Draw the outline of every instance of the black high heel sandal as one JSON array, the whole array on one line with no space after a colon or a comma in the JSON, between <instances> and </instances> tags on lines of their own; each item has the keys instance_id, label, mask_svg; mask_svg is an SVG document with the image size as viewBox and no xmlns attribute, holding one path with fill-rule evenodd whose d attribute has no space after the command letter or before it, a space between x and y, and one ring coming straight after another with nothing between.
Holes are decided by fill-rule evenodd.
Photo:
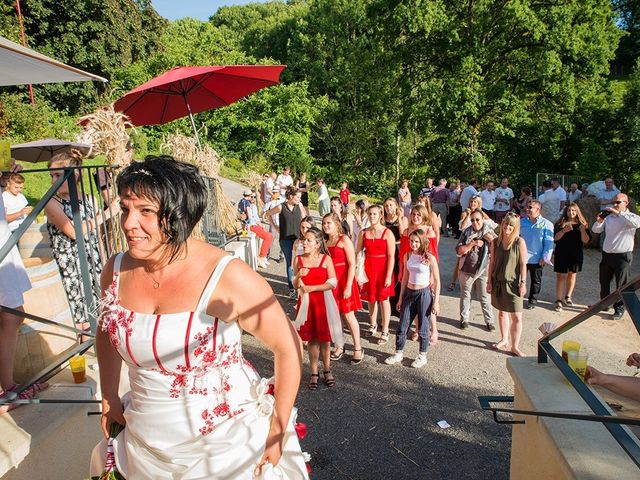
<instances>
[{"instance_id":1,"label":"black high heel sandal","mask_svg":"<svg viewBox=\"0 0 640 480\"><path fill-rule=\"evenodd\" d=\"M324 378L324 382L326 386L330 388L334 387L336 383L331 372L331 370L327 370L329 371L323 371ZM327 375L332 375L332 377L328 379Z\"/></svg>"},{"instance_id":2,"label":"black high heel sandal","mask_svg":"<svg viewBox=\"0 0 640 480\"><path fill-rule=\"evenodd\" d=\"M313 372L309 381L308 388L313 391L317 389L318 387L319 378L319 374L317 373L313 374ZM315 377L315 382L314 380Z\"/></svg>"}]
</instances>

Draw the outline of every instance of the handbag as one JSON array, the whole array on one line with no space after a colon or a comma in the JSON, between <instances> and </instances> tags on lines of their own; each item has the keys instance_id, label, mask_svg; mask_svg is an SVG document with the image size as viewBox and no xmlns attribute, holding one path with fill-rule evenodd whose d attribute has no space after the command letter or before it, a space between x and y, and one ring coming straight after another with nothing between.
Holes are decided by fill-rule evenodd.
<instances>
[{"instance_id":1,"label":"handbag","mask_svg":"<svg viewBox=\"0 0 640 480\"><path fill-rule=\"evenodd\" d=\"M356 265L355 278L358 284L362 285L363 284L368 283L369 280L366 274L364 266L365 260L364 250L358 253L356 260Z\"/></svg>"}]
</instances>

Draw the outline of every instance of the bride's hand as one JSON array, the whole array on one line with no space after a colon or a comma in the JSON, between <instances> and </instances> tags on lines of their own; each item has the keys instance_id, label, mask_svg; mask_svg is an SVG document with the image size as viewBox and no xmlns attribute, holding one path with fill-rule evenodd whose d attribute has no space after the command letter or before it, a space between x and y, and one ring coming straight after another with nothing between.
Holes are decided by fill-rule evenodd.
<instances>
[{"instance_id":1,"label":"bride's hand","mask_svg":"<svg viewBox=\"0 0 640 480\"><path fill-rule=\"evenodd\" d=\"M284 431L280 431L273 421L268 435L265 447L265 451L256 469L256 472L259 476L262 472L262 467L268 462L275 467L279 462L282 455L282 445L284 437Z\"/></svg>"},{"instance_id":2,"label":"bride's hand","mask_svg":"<svg viewBox=\"0 0 640 480\"><path fill-rule=\"evenodd\" d=\"M114 422L124 426L126 421L123 415L123 406L120 398L108 399L102 398L102 407L101 426L105 438L109 438L109 426Z\"/></svg>"}]
</instances>

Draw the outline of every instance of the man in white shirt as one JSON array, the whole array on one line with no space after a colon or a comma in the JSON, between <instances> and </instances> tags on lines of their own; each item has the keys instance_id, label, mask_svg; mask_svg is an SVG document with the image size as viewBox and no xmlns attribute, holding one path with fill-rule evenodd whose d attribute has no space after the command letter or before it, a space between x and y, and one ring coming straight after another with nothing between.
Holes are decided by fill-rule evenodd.
<instances>
[{"instance_id":1,"label":"man in white shirt","mask_svg":"<svg viewBox=\"0 0 640 480\"><path fill-rule=\"evenodd\" d=\"M293 184L293 179L290 173L290 167L286 166L283 170L283 173L278 176L275 183L280 189L281 194L284 198L286 191L287 187Z\"/></svg>"},{"instance_id":2,"label":"man in white shirt","mask_svg":"<svg viewBox=\"0 0 640 480\"><path fill-rule=\"evenodd\" d=\"M621 192L614 186L614 182L612 178L607 178L604 180L605 186L605 190L601 191L598 195L599 200L601 209L605 209L612 206L614 197Z\"/></svg>"},{"instance_id":3,"label":"man in white shirt","mask_svg":"<svg viewBox=\"0 0 640 480\"><path fill-rule=\"evenodd\" d=\"M463 213L469 206L469 201L473 196L478 194L478 191L476 189L476 183L477 183L475 179L471 179L468 183L468 187L465 187L460 196L460 206Z\"/></svg>"},{"instance_id":4,"label":"man in white shirt","mask_svg":"<svg viewBox=\"0 0 640 480\"><path fill-rule=\"evenodd\" d=\"M633 255L635 230L640 228L640 216L634 214L628 210L628 195L619 192L612 200L612 206L605 209L610 214L599 213L592 227L593 233L606 233L602 249L602 258L599 268L600 294L601 299L609 295L611 280L615 278L616 290L628 282L630 277L629 273ZM614 313L612 319L617 320L623 317L624 311L624 304L621 300L614 304Z\"/></svg>"},{"instance_id":5,"label":"man in white shirt","mask_svg":"<svg viewBox=\"0 0 640 480\"><path fill-rule=\"evenodd\" d=\"M553 190L556 194L560 202L560 206L559 211L562 211L566 205L567 201L567 193L560 183L559 179L552 179L551 182Z\"/></svg>"},{"instance_id":6,"label":"man in white shirt","mask_svg":"<svg viewBox=\"0 0 640 480\"><path fill-rule=\"evenodd\" d=\"M508 179L506 177L501 180L500 188L499 186L495 191L496 195L494 207L495 216L496 216L495 220L499 225L506 215L506 214L512 210L513 206L514 193L510 187Z\"/></svg>"},{"instance_id":7,"label":"man in white shirt","mask_svg":"<svg viewBox=\"0 0 640 480\"><path fill-rule=\"evenodd\" d=\"M568 203L572 203L582 198L582 193L578 188L578 187L577 183L573 183L570 185L570 189L568 193L567 192L567 197Z\"/></svg>"},{"instance_id":8,"label":"man in white shirt","mask_svg":"<svg viewBox=\"0 0 640 480\"><path fill-rule=\"evenodd\" d=\"M544 193L540 195L539 199L538 199L541 205L541 213L542 217L554 224L560 218L560 200L557 194L553 189L550 181L546 180L542 184L544 191Z\"/></svg>"},{"instance_id":9,"label":"man in white shirt","mask_svg":"<svg viewBox=\"0 0 640 480\"><path fill-rule=\"evenodd\" d=\"M482 210L493 220L495 220L495 216L494 207L496 198L496 194L494 190L495 185L493 181L487 181L485 187L480 194L482 201Z\"/></svg>"},{"instance_id":10,"label":"man in white shirt","mask_svg":"<svg viewBox=\"0 0 640 480\"><path fill-rule=\"evenodd\" d=\"M14 173L9 178L6 189L2 194L5 207L6 217L10 231L14 232L24 220L29 213L31 212L32 208L28 206L28 201L22 193L25 181L24 177L20 174Z\"/></svg>"}]
</instances>

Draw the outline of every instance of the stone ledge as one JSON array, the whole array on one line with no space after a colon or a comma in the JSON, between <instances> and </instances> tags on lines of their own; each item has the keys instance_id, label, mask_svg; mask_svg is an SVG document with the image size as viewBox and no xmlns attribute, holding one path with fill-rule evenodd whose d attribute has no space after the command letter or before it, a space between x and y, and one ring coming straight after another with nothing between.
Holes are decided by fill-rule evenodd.
<instances>
[{"instance_id":1,"label":"stone ledge","mask_svg":"<svg viewBox=\"0 0 640 480\"><path fill-rule=\"evenodd\" d=\"M527 416L514 416L525 421L525 425L513 425L511 460L511 478L516 480L550 478L585 479L620 478L639 478L640 474L637 466L601 423L583 421ZM515 390L515 405L516 409L592 414L590 409L553 363L538 364L535 357L507 359L507 368L513 379Z\"/></svg>"}]
</instances>

